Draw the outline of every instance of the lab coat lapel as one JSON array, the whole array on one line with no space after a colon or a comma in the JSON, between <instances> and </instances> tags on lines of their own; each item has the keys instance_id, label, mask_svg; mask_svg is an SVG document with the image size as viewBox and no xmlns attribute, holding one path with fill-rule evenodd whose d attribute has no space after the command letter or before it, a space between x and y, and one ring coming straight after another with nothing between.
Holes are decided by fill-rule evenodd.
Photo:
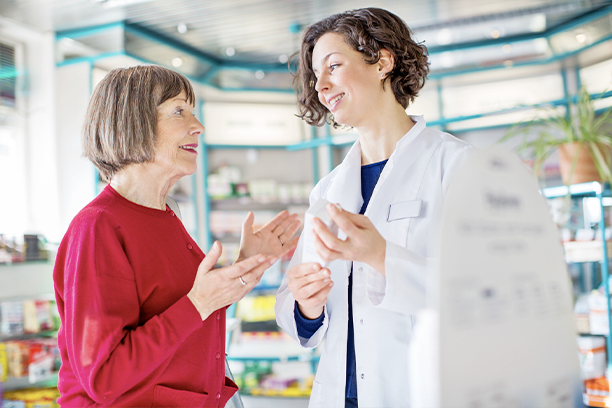
<instances>
[{"instance_id":1,"label":"lab coat lapel","mask_svg":"<svg viewBox=\"0 0 612 408\"><path fill-rule=\"evenodd\" d=\"M336 175L328 188L326 196L328 201L340 204L342 208L353 213L359 213L363 202L361 191L361 149L359 139L354 144L345 158L339 167ZM345 239L346 235L340 230L339 238Z\"/></svg>"},{"instance_id":2,"label":"lab coat lapel","mask_svg":"<svg viewBox=\"0 0 612 408\"><path fill-rule=\"evenodd\" d=\"M406 243L408 230L411 218L407 218L400 221L390 222L388 217L392 204L416 200L427 165L418 165L430 149L431 141L419 136L426 127L424 119L420 117L412 117L415 123L412 129L397 143L396 148L390 157L377 183L365 214L373 223L384 238L405 247ZM427 163L428 159L423 161Z\"/></svg>"}]
</instances>

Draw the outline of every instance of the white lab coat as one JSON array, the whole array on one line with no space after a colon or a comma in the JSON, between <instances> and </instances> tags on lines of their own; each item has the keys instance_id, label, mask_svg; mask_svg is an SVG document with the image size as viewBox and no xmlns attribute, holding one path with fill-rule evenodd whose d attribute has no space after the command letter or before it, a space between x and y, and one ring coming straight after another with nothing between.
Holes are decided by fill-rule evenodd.
<instances>
[{"instance_id":1,"label":"white lab coat","mask_svg":"<svg viewBox=\"0 0 612 408\"><path fill-rule=\"evenodd\" d=\"M440 219L444 195L449 185L450 176L472 147L466 143L446 133L426 128L424 118L412 117L416 124L397 144L382 172L365 213L387 242L385 258L386 278L365 263L353 262L353 314L358 400L360 408L377 407L409 407L407 354L416 313L426 305L427 258L434 256L428 242ZM309 408L344 407L345 397L348 309L348 278L352 262L337 260L328 265L334 285L328 297L323 325L310 339L298 338L294 315L294 298L288 287L288 278L286 274L277 295L276 316L278 324L304 347L310 348L318 346L327 335L310 398ZM361 148L358 140L352 147L343 162L316 185L310 196L310 205L322 197L353 213L358 213L363 203L361 192ZM288 268L301 263L302 239Z\"/></svg>"}]
</instances>

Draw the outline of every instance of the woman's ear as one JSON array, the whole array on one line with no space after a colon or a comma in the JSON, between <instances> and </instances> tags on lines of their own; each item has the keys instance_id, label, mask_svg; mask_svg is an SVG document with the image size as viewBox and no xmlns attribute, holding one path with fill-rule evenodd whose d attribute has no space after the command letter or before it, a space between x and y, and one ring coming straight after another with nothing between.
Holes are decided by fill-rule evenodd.
<instances>
[{"instance_id":1,"label":"woman's ear","mask_svg":"<svg viewBox=\"0 0 612 408\"><path fill-rule=\"evenodd\" d=\"M377 64L380 75L383 79L387 77L389 73L393 70L394 66L394 57L388 50L383 48L379 52L379 56L380 58Z\"/></svg>"}]
</instances>

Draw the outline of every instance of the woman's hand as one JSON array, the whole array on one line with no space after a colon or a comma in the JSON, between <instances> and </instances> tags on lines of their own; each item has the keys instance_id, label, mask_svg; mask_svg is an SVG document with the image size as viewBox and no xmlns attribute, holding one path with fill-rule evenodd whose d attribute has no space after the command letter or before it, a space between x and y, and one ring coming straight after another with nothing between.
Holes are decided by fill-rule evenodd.
<instances>
[{"instance_id":1,"label":"woman's hand","mask_svg":"<svg viewBox=\"0 0 612 408\"><path fill-rule=\"evenodd\" d=\"M318 254L327 262L339 259L366 263L385 276L385 262L386 241L376 229L372 223L366 216L345 211L332 204L328 204L326 210L336 224L347 236L346 240L342 240L333 235L324 223L318 219L314 218L315 246Z\"/></svg>"},{"instance_id":2,"label":"woman's hand","mask_svg":"<svg viewBox=\"0 0 612 408\"><path fill-rule=\"evenodd\" d=\"M211 249L199 266L193 287L187 295L194 305L204 321L215 311L236 302L244 297L260 280L265 270L277 261L277 257L258 254L227 267L216 269L214 267L222 251L221 244L216 240Z\"/></svg>"},{"instance_id":3,"label":"woman's hand","mask_svg":"<svg viewBox=\"0 0 612 408\"><path fill-rule=\"evenodd\" d=\"M254 216L251 211L243 223L239 255L237 262L256 254L272 255L278 258L293 249L297 244L299 236L293 237L293 236L300 226L300 222L297 218L297 214L290 215L288 211L283 211L278 214L269 222L253 233L253 226Z\"/></svg>"},{"instance_id":4,"label":"woman's hand","mask_svg":"<svg viewBox=\"0 0 612 408\"><path fill-rule=\"evenodd\" d=\"M333 286L333 283L330 278L330 273L329 269L323 268L317 263L306 263L297 265L293 267L287 272L289 277L288 287L292 293L300 311L304 317L313 320L320 316L327 301L327 297Z\"/></svg>"}]
</instances>

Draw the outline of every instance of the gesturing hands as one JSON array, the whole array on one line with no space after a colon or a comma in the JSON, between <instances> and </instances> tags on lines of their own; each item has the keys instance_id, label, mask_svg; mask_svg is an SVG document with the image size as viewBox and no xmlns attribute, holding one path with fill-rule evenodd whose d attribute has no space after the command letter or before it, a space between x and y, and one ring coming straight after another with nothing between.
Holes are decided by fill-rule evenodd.
<instances>
[{"instance_id":1,"label":"gesturing hands","mask_svg":"<svg viewBox=\"0 0 612 408\"><path fill-rule=\"evenodd\" d=\"M300 222L297 218L297 214L290 215L288 211L283 211L278 214L270 221L256 231L253 231L253 226L254 216L251 211L243 223L239 255L237 262L256 254L273 255L278 258L296 247L299 237L292 237L300 226Z\"/></svg>"},{"instance_id":2,"label":"gesturing hands","mask_svg":"<svg viewBox=\"0 0 612 408\"><path fill-rule=\"evenodd\" d=\"M260 280L265 270L275 263L278 257L267 255L257 254L227 267L215 269L215 265L222 252L221 245L217 240L199 266L193 287L187 295L194 305L204 320L215 311L236 302L244 297Z\"/></svg>"},{"instance_id":3,"label":"gesturing hands","mask_svg":"<svg viewBox=\"0 0 612 408\"><path fill-rule=\"evenodd\" d=\"M327 262L339 259L366 263L385 276L385 262L386 241L366 216L345 211L329 203L326 208L332 219L347 236L346 240L341 240L331 233L324 223L318 219L314 218L315 248L319 255Z\"/></svg>"}]
</instances>

